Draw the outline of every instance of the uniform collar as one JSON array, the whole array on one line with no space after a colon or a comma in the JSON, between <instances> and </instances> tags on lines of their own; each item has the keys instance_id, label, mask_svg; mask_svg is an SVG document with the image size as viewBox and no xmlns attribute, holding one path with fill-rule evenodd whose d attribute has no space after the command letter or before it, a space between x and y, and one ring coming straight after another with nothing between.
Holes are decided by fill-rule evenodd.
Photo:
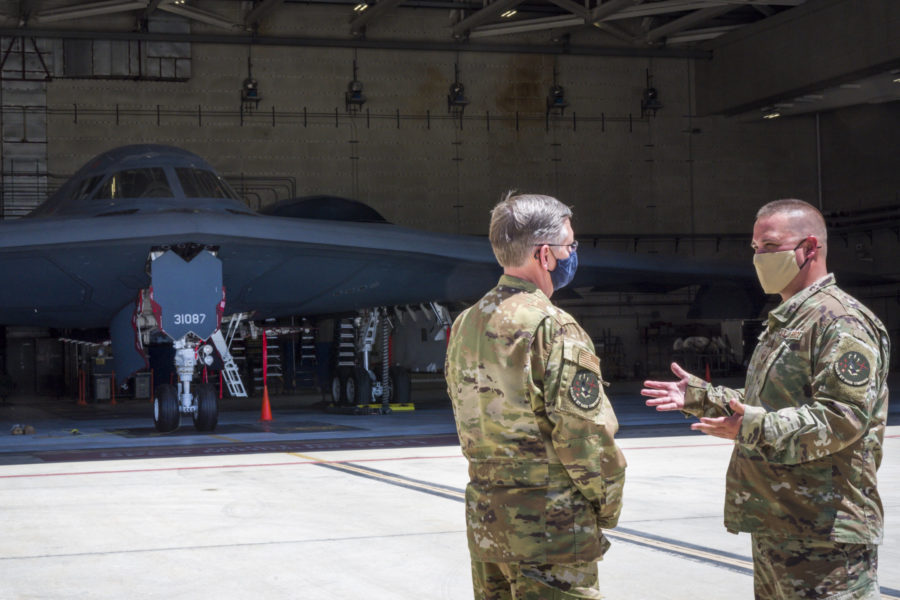
<instances>
[{"instance_id":1,"label":"uniform collar","mask_svg":"<svg viewBox=\"0 0 900 600\"><path fill-rule=\"evenodd\" d=\"M498 287L506 287L524 291L530 293L539 293L543 296L543 292L533 283L511 275L503 274L498 283Z\"/></svg>"},{"instance_id":2,"label":"uniform collar","mask_svg":"<svg viewBox=\"0 0 900 600\"><path fill-rule=\"evenodd\" d=\"M805 302L823 288L830 286L835 285L835 279L833 274L829 273L783 302L769 313L769 326L787 323Z\"/></svg>"}]
</instances>

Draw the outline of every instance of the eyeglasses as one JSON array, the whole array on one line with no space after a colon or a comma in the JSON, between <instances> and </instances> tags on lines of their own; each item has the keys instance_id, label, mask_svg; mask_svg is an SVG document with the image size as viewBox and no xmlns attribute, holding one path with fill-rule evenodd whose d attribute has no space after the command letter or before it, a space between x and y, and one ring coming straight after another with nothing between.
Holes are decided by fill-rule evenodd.
<instances>
[{"instance_id":1,"label":"eyeglasses","mask_svg":"<svg viewBox=\"0 0 900 600\"><path fill-rule=\"evenodd\" d=\"M569 244L552 244L546 243L538 244L534 244L535 247L544 246L568 247L570 249L570 253L576 251L580 243L576 240Z\"/></svg>"}]
</instances>

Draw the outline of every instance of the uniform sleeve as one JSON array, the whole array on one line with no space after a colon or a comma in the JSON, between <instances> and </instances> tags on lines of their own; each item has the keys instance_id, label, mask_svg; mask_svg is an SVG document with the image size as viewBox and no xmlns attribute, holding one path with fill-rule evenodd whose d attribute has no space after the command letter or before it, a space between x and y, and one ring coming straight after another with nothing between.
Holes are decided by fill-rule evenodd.
<instances>
[{"instance_id":1,"label":"uniform sleeve","mask_svg":"<svg viewBox=\"0 0 900 600\"><path fill-rule=\"evenodd\" d=\"M618 424L612 407L604 391L599 359L581 335L569 325L555 332L546 327L539 328L537 337L542 338L536 346L545 348L548 355L544 380L544 396L548 419L552 425L551 439L555 452L572 481L585 498L594 505L600 526L608 528L616 525L621 511L626 462L614 439Z\"/></svg>"},{"instance_id":2,"label":"uniform sleeve","mask_svg":"<svg viewBox=\"0 0 900 600\"><path fill-rule=\"evenodd\" d=\"M847 316L837 319L828 326L819 339L818 349L813 356L811 385L803 391L811 396L809 401L800 406L785 408L770 413L759 407L748 407L737 442L763 454L770 461L783 464L796 464L816 459L837 452L855 442L867 430L873 407L882 384L880 375L882 362L879 349L873 344L872 339L855 318Z\"/></svg>"},{"instance_id":3,"label":"uniform sleeve","mask_svg":"<svg viewBox=\"0 0 900 600\"><path fill-rule=\"evenodd\" d=\"M731 415L732 411L729 406L729 402L732 398L744 402L744 389L733 389L722 386L714 386L697 376L691 375L685 393L685 402L682 411L686 416L701 417L708 417L712 418Z\"/></svg>"}]
</instances>

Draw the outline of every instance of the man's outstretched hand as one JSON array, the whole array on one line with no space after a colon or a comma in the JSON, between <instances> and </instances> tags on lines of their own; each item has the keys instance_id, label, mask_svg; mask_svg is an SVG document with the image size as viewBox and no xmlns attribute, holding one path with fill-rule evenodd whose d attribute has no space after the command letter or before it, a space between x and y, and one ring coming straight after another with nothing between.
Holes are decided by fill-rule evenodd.
<instances>
[{"instance_id":1,"label":"man's outstretched hand","mask_svg":"<svg viewBox=\"0 0 900 600\"><path fill-rule=\"evenodd\" d=\"M645 404L650 407L655 407L657 411L666 411L681 410L684 406L684 398L690 374L674 361L671 365L672 372L679 379L675 381L656 381L648 380L644 382L644 387L641 391L641 395L647 397Z\"/></svg>"},{"instance_id":2,"label":"man's outstretched hand","mask_svg":"<svg viewBox=\"0 0 900 600\"><path fill-rule=\"evenodd\" d=\"M690 374L676 363L671 363L671 370L678 379L674 381L658 381L646 380L640 394L647 398L645 404L650 407L654 407L658 411L665 411L682 410L684 406L685 394ZM740 431L744 413L744 404L733 398L729 403L734 414L727 416L710 418L706 417L700 418L699 422L691 424L691 428L709 435L735 440Z\"/></svg>"}]
</instances>

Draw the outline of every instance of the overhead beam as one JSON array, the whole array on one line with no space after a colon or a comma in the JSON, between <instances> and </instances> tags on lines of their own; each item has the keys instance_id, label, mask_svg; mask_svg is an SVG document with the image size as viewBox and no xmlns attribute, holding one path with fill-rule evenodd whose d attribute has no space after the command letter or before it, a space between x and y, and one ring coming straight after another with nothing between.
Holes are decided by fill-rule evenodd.
<instances>
[{"instance_id":1,"label":"overhead beam","mask_svg":"<svg viewBox=\"0 0 900 600\"><path fill-rule=\"evenodd\" d=\"M216 34L183 32L177 33L64 29L0 27L0 37L19 37L23 36L54 39L88 39L150 41L161 42L180 42L217 45L228 44L286 47L303 47L442 52L458 53L463 52L538 55L606 56L636 58L645 57L710 60L711 56L709 51L687 48L677 48L589 46L572 45L563 47L557 44L497 44L475 43L461 44L455 41L439 42L419 40L384 40L313 38L281 36L257 36L247 33Z\"/></svg>"},{"instance_id":2,"label":"overhead beam","mask_svg":"<svg viewBox=\"0 0 900 600\"><path fill-rule=\"evenodd\" d=\"M549 0L555 5L585 20L590 19L590 11L582 5L577 3L572 0Z\"/></svg>"},{"instance_id":3,"label":"overhead beam","mask_svg":"<svg viewBox=\"0 0 900 600\"><path fill-rule=\"evenodd\" d=\"M690 30L666 36L666 45L710 40L740 28L740 25L728 25L726 26L721 26Z\"/></svg>"},{"instance_id":4,"label":"overhead beam","mask_svg":"<svg viewBox=\"0 0 900 600\"><path fill-rule=\"evenodd\" d=\"M601 16L594 16L594 20L616 20L641 17L655 16L672 13L693 11L711 8L728 6L732 9L750 5L771 5L798 6L807 0L664 0L644 4L642 0L611 0L598 6L593 11ZM635 6L622 7L630 3Z\"/></svg>"},{"instance_id":5,"label":"overhead beam","mask_svg":"<svg viewBox=\"0 0 900 600\"><path fill-rule=\"evenodd\" d=\"M496 0L484 8L478 11L456 24L452 29L452 35L454 39L459 39L464 37L474 28L496 18L504 12L520 4L524 0Z\"/></svg>"},{"instance_id":6,"label":"overhead beam","mask_svg":"<svg viewBox=\"0 0 900 600\"><path fill-rule=\"evenodd\" d=\"M679 18L673 20L657 28L650 30L647 34L645 38L647 42L653 42L670 34L679 32L698 24L706 22L731 11L736 7L733 5L730 4L721 6L699 10Z\"/></svg>"},{"instance_id":7,"label":"overhead beam","mask_svg":"<svg viewBox=\"0 0 900 600\"><path fill-rule=\"evenodd\" d=\"M584 19L573 15L561 15L559 16L518 20L509 22L486 25L473 30L469 33L469 37L473 39L526 32L584 26Z\"/></svg>"},{"instance_id":8,"label":"overhead beam","mask_svg":"<svg viewBox=\"0 0 900 600\"><path fill-rule=\"evenodd\" d=\"M252 28L257 26L264 16L275 8L283 4L284 0L264 0L257 5L245 16L245 27Z\"/></svg>"},{"instance_id":9,"label":"overhead beam","mask_svg":"<svg viewBox=\"0 0 900 600\"><path fill-rule=\"evenodd\" d=\"M225 29L233 29L240 28L241 25L230 21L218 14L184 5L178 5L167 3L159 5L160 10L185 17L194 20Z\"/></svg>"},{"instance_id":10,"label":"overhead beam","mask_svg":"<svg viewBox=\"0 0 900 600\"><path fill-rule=\"evenodd\" d=\"M123 2L119 0L107 0L98 2L85 3L43 10L33 15L34 19L41 23L45 23L83 18L129 11L146 8L146 0L142 1Z\"/></svg>"},{"instance_id":11,"label":"overhead beam","mask_svg":"<svg viewBox=\"0 0 900 600\"><path fill-rule=\"evenodd\" d=\"M590 17L591 22L596 23L627 8L642 4L645 0L611 0L597 5L593 10Z\"/></svg>"},{"instance_id":12,"label":"overhead beam","mask_svg":"<svg viewBox=\"0 0 900 600\"><path fill-rule=\"evenodd\" d=\"M635 37L621 28L611 23L602 23L594 19L594 12L571 0L549 0L555 5L571 13L574 17L550 17L543 21L539 19L532 19L505 24L497 24L493 26L484 26L470 33L470 37L474 38L550 29L558 30L563 29L576 29L587 24L592 24L597 29L627 43L635 43ZM617 10L622 7L642 2L645 0L628 0L614 9Z\"/></svg>"},{"instance_id":13,"label":"overhead beam","mask_svg":"<svg viewBox=\"0 0 900 600\"><path fill-rule=\"evenodd\" d=\"M404 0L380 0L380 1L354 16L350 23L351 35L358 36L362 34L367 24L400 4Z\"/></svg>"}]
</instances>

